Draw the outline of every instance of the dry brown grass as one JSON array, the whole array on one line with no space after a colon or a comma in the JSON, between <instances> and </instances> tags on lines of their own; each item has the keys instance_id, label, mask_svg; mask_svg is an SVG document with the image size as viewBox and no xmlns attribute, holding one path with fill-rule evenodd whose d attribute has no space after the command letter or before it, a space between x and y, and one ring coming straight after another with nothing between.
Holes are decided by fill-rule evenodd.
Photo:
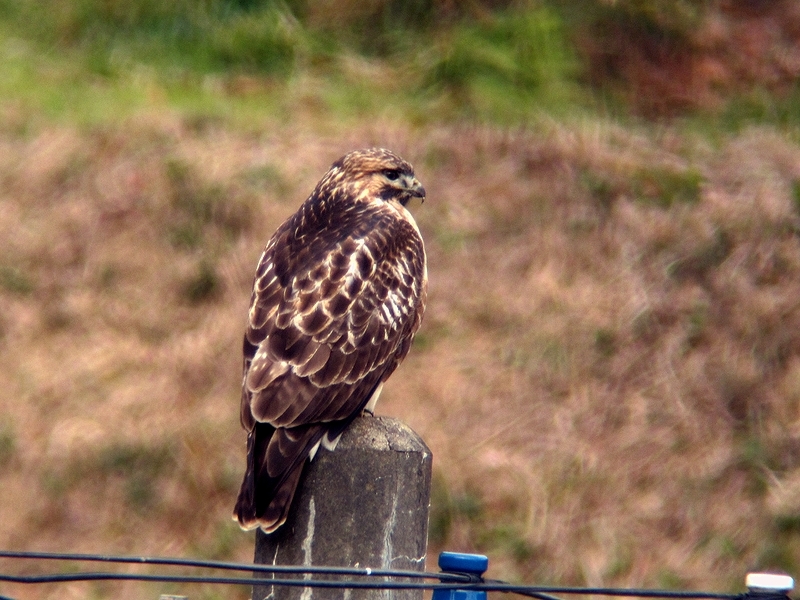
<instances>
[{"instance_id":1,"label":"dry brown grass","mask_svg":"<svg viewBox=\"0 0 800 600\"><path fill-rule=\"evenodd\" d=\"M229 516L242 469L244 437L237 421L240 337L255 261L270 232L302 200L331 161L352 147L377 144L393 147L415 164L430 199L415 211L428 246L431 286L428 312L416 347L385 390L378 412L401 417L420 433L434 452L436 474L431 550L480 550L491 555L491 576L534 582L736 588L748 567L796 568L800 562L800 206L800 147L773 131L753 129L715 146L674 130L624 130L607 124L545 125L515 133L456 127L411 131L378 125L348 133L272 124L259 135L212 123L160 117L89 131L49 128L33 134L0 134L0 482L0 547L250 559L253 536L239 532ZM2 588L16 597L155 597L163 587L76 585L54 588ZM192 597L214 597L217 592L192 588Z\"/></svg>"}]
</instances>

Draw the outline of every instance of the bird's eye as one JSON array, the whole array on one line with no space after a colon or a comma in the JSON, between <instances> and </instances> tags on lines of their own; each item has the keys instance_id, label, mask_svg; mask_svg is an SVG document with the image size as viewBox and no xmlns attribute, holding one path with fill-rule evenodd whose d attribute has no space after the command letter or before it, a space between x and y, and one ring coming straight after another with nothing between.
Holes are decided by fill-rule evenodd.
<instances>
[{"instance_id":1,"label":"bird's eye","mask_svg":"<svg viewBox=\"0 0 800 600\"><path fill-rule=\"evenodd\" d=\"M400 175L399 171L395 169L388 169L383 171L383 175L388 179L391 181L394 181L398 179Z\"/></svg>"}]
</instances>

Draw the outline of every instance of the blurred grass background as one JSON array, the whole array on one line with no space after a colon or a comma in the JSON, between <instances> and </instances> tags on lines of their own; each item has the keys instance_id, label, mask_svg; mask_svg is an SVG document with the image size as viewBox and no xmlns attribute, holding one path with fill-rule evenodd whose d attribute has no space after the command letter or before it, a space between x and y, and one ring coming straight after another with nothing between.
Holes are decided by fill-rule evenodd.
<instances>
[{"instance_id":1,"label":"blurred grass background","mask_svg":"<svg viewBox=\"0 0 800 600\"><path fill-rule=\"evenodd\" d=\"M617 0L457 2L436 0L287 2L248 0L179 1L174 3L79 0L74 2L2 0L0 7L4 59L3 96L22 104L21 111L81 122L113 120L154 104L215 114L294 114L299 101L342 117L388 112L426 123L463 118L505 124L523 122L538 114L597 114L619 118L634 114L651 117L697 114L735 128L755 119L780 124L797 123L797 8L792 2L690 2L686 0Z\"/></svg>"},{"instance_id":2,"label":"blurred grass background","mask_svg":"<svg viewBox=\"0 0 800 600\"><path fill-rule=\"evenodd\" d=\"M0 0L0 547L250 560L254 541L228 519L243 468L244 436L238 424L239 345L255 262L270 233L302 201L331 162L352 148L382 144L413 161L430 197L415 213L428 246L431 285L428 313L412 353L385 389L378 411L404 419L428 441L436 462L430 548L487 552L491 576L524 582L739 590L747 568L781 569L797 575L800 558L800 5L790 0L691 2L687 0L309 1ZM244 590L101 583L0 590L15 597L138 598L179 591L196 598L248 597Z\"/></svg>"}]
</instances>

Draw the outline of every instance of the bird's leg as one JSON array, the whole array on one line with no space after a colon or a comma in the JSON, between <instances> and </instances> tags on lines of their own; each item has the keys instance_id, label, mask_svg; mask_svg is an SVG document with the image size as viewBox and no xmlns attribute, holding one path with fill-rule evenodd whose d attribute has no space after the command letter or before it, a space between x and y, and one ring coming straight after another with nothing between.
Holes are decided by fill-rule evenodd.
<instances>
[{"instance_id":1,"label":"bird's leg","mask_svg":"<svg viewBox=\"0 0 800 600\"><path fill-rule=\"evenodd\" d=\"M372 394L369 400L362 411L362 415L370 414L368 416L374 416L374 411L378 398L380 395L383 385L383 381L377 385Z\"/></svg>"}]
</instances>

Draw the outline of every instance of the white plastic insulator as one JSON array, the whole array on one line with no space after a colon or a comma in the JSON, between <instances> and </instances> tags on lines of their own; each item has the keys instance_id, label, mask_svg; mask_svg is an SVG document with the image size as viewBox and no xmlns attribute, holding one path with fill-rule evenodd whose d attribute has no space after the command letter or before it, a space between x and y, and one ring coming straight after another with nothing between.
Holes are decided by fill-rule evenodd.
<instances>
[{"instance_id":1,"label":"white plastic insulator","mask_svg":"<svg viewBox=\"0 0 800 600\"><path fill-rule=\"evenodd\" d=\"M794 581L792 577L787 575L764 573L749 573L746 577L746 587L752 592L790 592L794 587Z\"/></svg>"}]
</instances>

